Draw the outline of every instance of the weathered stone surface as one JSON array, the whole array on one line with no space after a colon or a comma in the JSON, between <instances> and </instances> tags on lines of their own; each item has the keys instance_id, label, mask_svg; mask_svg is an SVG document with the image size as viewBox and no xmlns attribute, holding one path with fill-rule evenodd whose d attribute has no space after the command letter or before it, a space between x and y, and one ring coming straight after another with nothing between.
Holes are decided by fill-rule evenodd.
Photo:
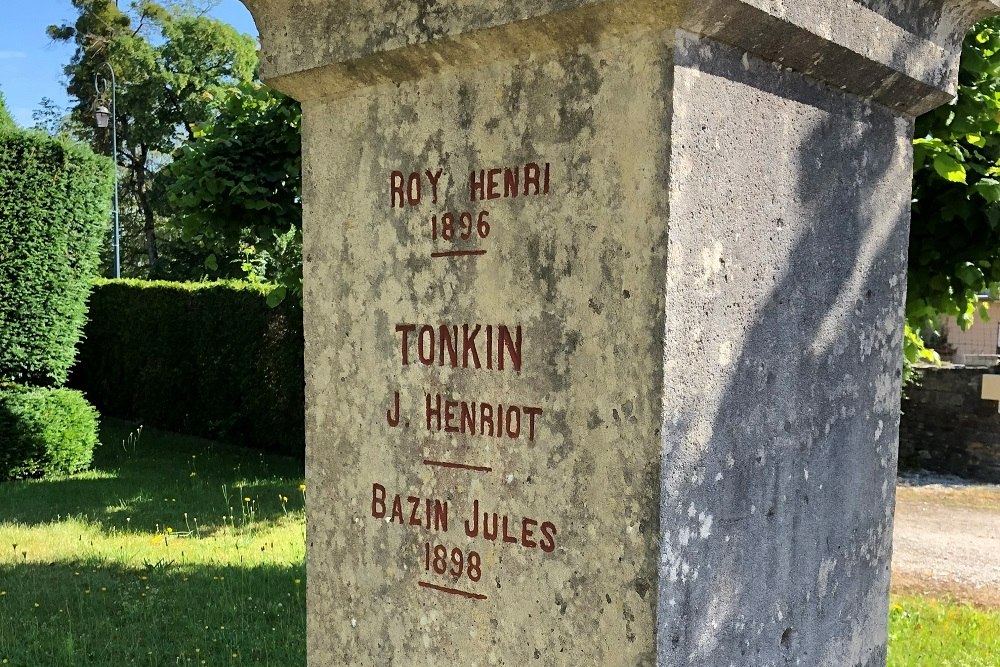
<instances>
[{"instance_id":1,"label":"weathered stone surface","mask_svg":"<svg viewBox=\"0 0 1000 667\"><path fill-rule=\"evenodd\" d=\"M247 0L261 27L267 78L303 101L309 526L309 648L311 665L729 665L874 665L883 664L897 425L913 113L945 100L952 88L961 31L990 2L663 2L418 3ZM504 435L484 427L481 403L504 406ZM465 238L444 236L444 213L468 213ZM482 512L498 514L499 537L483 538ZM435 571L435 546L457 558Z\"/></svg>"},{"instance_id":2,"label":"weathered stone surface","mask_svg":"<svg viewBox=\"0 0 1000 667\"><path fill-rule=\"evenodd\" d=\"M669 87L670 50L651 39L640 52L631 47L524 63L516 69L496 66L363 91L332 103L307 102L305 112L311 136L324 136L326 149L307 144L307 217L319 221L306 233L308 358L316 360L308 376L311 490L310 614L316 629L310 646L315 664L487 664L539 657L564 664L652 664L654 657L664 294L666 228L650 218L667 203L667 190L649 176L666 170ZM394 328L405 323L520 325L524 334L521 372L439 367L402 363L402 338ZM515 440L454 435L426 429L426 396L540 407L535 431ZM373 520L370 510L374 482L394 493L449 501L448 532L421 531ZM535 163L550 172L549 194L469 202L470 171ZM467 538L462 526L477 501L482 509L507 515L520 544L522 517L555 524L555 551ZM442 578L423 570L424 543L476 550L483 559L483 580ZM392 210L389 183L391 171L443 170L437 203ZM489 237L455 245L432 242L430 216L448 211L489 211ZM487 595L487 600L466 600L418 587L418 579ZM490 474L422 466L424 458L492 467ZM407 428L389 429L385 415L398 391ZM486 249L481 257L431 258L431 253L452 247Z\"/></svg>"}]
</instances>

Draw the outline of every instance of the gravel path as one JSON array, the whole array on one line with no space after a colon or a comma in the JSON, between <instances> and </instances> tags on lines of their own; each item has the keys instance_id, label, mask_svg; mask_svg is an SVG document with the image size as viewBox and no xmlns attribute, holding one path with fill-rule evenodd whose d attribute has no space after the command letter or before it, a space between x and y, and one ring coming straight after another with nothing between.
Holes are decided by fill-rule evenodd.
<instances>
[{"instance_id":1,"label":"gravel path","mask_svg":"<svg viewBox=\"0 0 1000 667\"><path fill-rule=\"evenodd\" d=\"M920 592L922 588L929 592L948 593L958 598L993 606L1000 602L1000 485L974 485L956 478L921 476L901 479L898 487L894 530L893 565L894 588Z\"/></svg>"}]
</instances>

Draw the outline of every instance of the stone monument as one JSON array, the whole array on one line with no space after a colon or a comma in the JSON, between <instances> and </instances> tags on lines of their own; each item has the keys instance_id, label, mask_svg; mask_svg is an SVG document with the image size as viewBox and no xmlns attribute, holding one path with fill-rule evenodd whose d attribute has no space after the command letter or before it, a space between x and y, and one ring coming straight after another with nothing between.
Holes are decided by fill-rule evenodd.
<instances>
[{"instance_id":1,"label":"stone monument","mask_svg":"<svg viewBox=\"0 0 1000 667\"><path fill-rule=\"evenodd\" d=\"M436 0L245 0L260 27L264 81L302 101L307 415L309 665L335 665L866 666L884 664L914 115L950 101L964 30L997 8L989 0Z\"/></svg>"}]
</instances>

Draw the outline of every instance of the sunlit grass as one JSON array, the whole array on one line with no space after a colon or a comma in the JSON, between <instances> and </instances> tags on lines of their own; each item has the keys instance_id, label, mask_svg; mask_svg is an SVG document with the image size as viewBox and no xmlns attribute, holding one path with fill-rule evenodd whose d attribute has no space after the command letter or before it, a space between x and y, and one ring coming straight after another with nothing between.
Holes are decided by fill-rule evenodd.
<instances>
[{"instance_id":1,"label":"sunlit grass","mask_svg":"<svg viewBox=\"0 0 1000 667\"><path fill-rule=\"evenodd\" d=\"M893 596L889 616L889 642L888 665L892 667L997 667L1000 663L1000 611L980 609L964 604L925 597L911 597Z\"/></svg>"},{"instance_id":2,"label":"sunlit grass","mask_svg":"<svg viewBox=\"0 0 1000 667\"><path fill-rule=\"evenodd\" d=\"M109 421L102 430L102 445L95 458L94 471L64 478L0 483L0 665L301 665L305 664L304 540L304 490L301 461L268 456L199 439L147 431L137 437L130 425Z\"/></svg>"}]
</instances>

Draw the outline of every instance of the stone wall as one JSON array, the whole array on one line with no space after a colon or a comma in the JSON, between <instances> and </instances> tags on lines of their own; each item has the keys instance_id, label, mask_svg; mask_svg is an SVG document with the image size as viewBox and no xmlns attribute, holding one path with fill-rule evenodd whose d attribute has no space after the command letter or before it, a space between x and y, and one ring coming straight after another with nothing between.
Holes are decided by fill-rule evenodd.
<instances>
[{"instance_id":1,"label":"stone wall","mask_svg":"<svg viewBox=\"0 0 1000 667\"><path fill-rule=\"evenodd\" d=\"M901 470L922 469L990 482L1000 482L1000 414L997 410L997 402L980 399L982 376L987 372L982 369L944 367L920 369L921 386L909 388L903 401L899 440L899 466Z\"/></svg>"}]
</instances>

